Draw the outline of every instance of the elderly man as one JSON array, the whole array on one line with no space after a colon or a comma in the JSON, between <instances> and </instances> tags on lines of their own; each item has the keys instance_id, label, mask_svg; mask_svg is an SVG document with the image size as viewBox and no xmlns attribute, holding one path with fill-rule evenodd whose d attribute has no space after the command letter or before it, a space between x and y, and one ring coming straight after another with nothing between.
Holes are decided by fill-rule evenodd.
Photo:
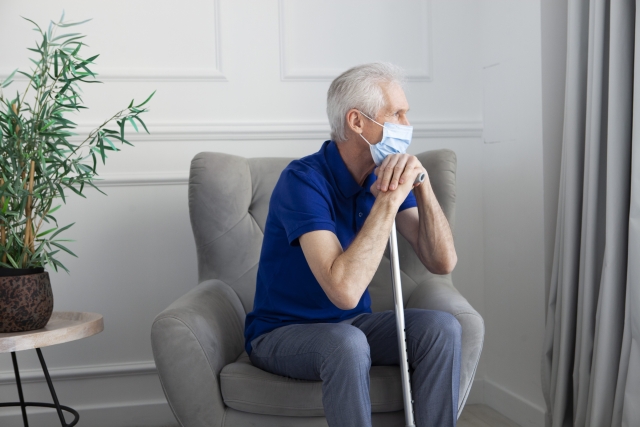
<instances>
[{"instance_id":1,"label":"elderly man","mask_svg":"<svg viewBox=\"0 0 640 427\"><path fill-rule=\"evenodd\" d=\"M245 331L246 349L254 366L273 373L304 380L323 380L323 405L329 426L371 426L371 407L369 393L369 370L372 365L398 365L399 361L395 316L392 311L372 313L368 286L382 258L394 219L400 232L411 244L422 263L435 275L452 272L457 260L450 228L427 179L412 190L416 177L426 171L417 158L404 153L410 142L412 129L406 116L409 108L402 86L403 77L400 69L390 64L374 63L351 68L335 79L329 88L327 106L332 140L326 141L318 152L290 163L282 173L271 197L259 266L253 311L247 315ZM455 426L458 400L461 338L461 326L452 314L432 310L407 309L405 315L416 426Z\"/></svg>"}]
</instances>

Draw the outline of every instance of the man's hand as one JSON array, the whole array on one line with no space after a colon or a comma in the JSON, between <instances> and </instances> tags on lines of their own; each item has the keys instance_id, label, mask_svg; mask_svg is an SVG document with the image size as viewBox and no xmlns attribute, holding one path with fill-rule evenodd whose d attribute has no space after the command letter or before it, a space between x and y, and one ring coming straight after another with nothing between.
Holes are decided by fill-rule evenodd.
<instances>
[{"instance_id":1,"label":"man's hand","mask_svg":"<svg viewBox=\"0 0 640 427\"><path fill-rule=\"evenodd\" d=\"M422 173L427 174L425 169L416 157L408 154L394 154L386 157L380 166L376 168L374 172L377 176L377 180L371 187L371 192L377 197L380 192L384 193L398 189L398 187L406 183L411 183L406 192L402 191L404 197L400 203L404 200L413 187L416 177ZM421 185L419 183L414 186Z\"/></svg>"},{"instance_id":2,"label":"man's hand","mask_svg":"<svg viewBox=\"0 0 640 427\"><path fill-rule=\"evenodd\" d=\"M423 172L427 177L424 182L415 185L416 189L415 193L418 207L405 210L398 214L396 223L399 231L409 242L425 267L434 274L446 274L451 272L457 263L457 257L450 228L431 187L426 170L415 156L404 154L388 155L381 165L375 171L377 178L376 182L371 186L371 191L376 197L376 202L391 202L396 212L411 190L417 176Z\"/></svg>"}]
</instances>

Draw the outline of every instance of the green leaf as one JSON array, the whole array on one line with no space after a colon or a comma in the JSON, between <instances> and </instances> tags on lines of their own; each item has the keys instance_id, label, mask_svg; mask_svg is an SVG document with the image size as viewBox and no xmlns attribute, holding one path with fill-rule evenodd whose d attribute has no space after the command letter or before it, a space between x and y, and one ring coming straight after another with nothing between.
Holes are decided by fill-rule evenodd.
<instances>
[{"instance_id":1,"label":"green leaf","mask_svg":"<svg viewBox=\"0 0 640 427\"><path fill-rule=\"evenodd\" d=\"M75 26L81 25L92 20L93 19L89 19L82 21L78 22L66 23L53 23L57 26L61 28L65 28Z\"/></svg>"},{"instance_id":2,"label":"green leaf","mask_svg":"<svg viewBox=\"0 0 640 427\"><path fill-rule=\"evenodd\" d=\"M50 241L50 244L59 248L75 257L77 257L77 255L67 248L61 244L57 243L57 241Z\"/></svg>"},{"instance_id":3,"label":"green leaf","mask_svg":"<svg viewBox=\"0 0 640 427\"><path fill-rule=\"evenodd\" d=\"M137 115L133 117L142 125L145 130L147 134L151 134L150 133L147 128L144 122Z\"/></svg>"},{"instance_id":4,"label":"green leaf","mask_svg":"<svg viewBox=\"0 0 640 427\"><path fill-rule=\"evenodd\" d=\"M58 183L55 183L55 185L58 190L58 192L60 196L62 199L63 203L67 204L66 203L66 201L64 193L62 186Z\"/></svg>"},{"instance_id":5,"label":"green leaf","mask_svg":"<svg viewBox=\"0 0 640 427\"><path fill-rule=\"evenodd\" d=\"M56 272L58 271L57 267L59 267L63 269L68 273L69 273L69 270L61 263L57 260L53 258L51 258L51 260L54 266L54 268L56 271Z\"/></svg>"},{"instance_id":6,"label":"green leaf","mask_svg":"<svg viewBox=\"0 0 640 427\"><path fill-rule=\"evenodd\" d=\"M137 126L132 118L133 117L128 117L128 121L131 123L134 128L136 132L138 132L138 128Z\"/></svg>"},{"instance_id":7,"label":"green leaf","mask_svg":"<svg viewBox=\"0 0 640 427\"><path fill-rule=\"evenodd\" d=\"M26 77L30 80L34 79L33 78L33 76L29 74L25 73L27 72L18 71L18 74L21 74Z\"/></svg>"},{"instance_id":8,"label":"green leaf","mask_svg":"<svg viewBox=\"0 0 640 427\"><path fill-rule=\"evenodd\" d=\"M78 44L76 48L72 51L70 55L74 57L76 56L80 49L82 45L83 44Z\"/></svg>"},{"instance_id":9,"label":"green leaf","mask_svg":"<svg viewBox=\"0 0 640 427\"><path fill-rule=\"evenodd\" d=\"M42 33L42 31L40 27L37 23L32 20L21 16L21 17L27 21L32 23L37 27L38 31Z\"/></svg>"},{"instance_id":10,"label":"green leaf","mask_svg":"<svg viewBox=\"0 0 640 427\"><path fill-rule=\"evenodd\" d=\"M86 196L80 191L71 184L66 184L66 187L70 189L76 194L84 198L86 198Z\"/></svg>"},{"instance_id":11,"label":"green leaf","mask_svg":"<svg viewBox=\"0 0 640 427\"><path fill-rule=\"evenodd\" d=\"M13 267L14 268L18 269L19 267L18 265L10 254L7 252L6 254L9 261Z\"/></svg>"},{"instance_id":12,"label":"green leaf","mask_svg":"<svg viewBox=\"0 0 640 427\"><path fill-rule=\"evenodd\" d=\"M62 205L58 205L53 208L52 208L48 211L47 215L49 215L57 211L61 206Z\"/></svg>"},{"instance_id":13,"label":"green leaf","mask_svg":"<svg viewBox=\"0 0 640 427\"><path fill-rule=\"evenodd\" d=\"M54 37L56 38L51 39L52 42L63 38L73 37L76 36L81 35L81 33L67 33Z\"/></svg>"},{"instance_id":14,"label":"green leaf","mask_svg":"<svg viewBox=\"0 0 640 427\"><path fill-rule=\"evenodd\" d=\"M39 238L48 234L56 230L57 228L58 227L53 227L55 228L52 228L36 235L36 238Z\"/></svg>"},{"instance_id":15,"label":"green leaf","mask_svg":"<svg viewBox=\"0 0 640 427\"><path fill-rule=\"evenodd\" d=\"M155 95L156 91L155 89L152 94L143 102L140 104L135 107L138 108L139 108L144 105Z\"/></svg>"},{"instance_id":16,"label":"green leaf","mask_svg":"<svg viewBox=\"0 0 640 427\"><path fill-rule=\"evenodd\" d=\"M120 151L113 143L108 137L104 136L103 138L109 145L113 151Z\"/></svg>"},{"instance_id":17,"label":"green leaf","mask_svg":"<svg viewBox=\"0 0 640 427\"><path fill-rule=\"evenodd\" d=\"M104 195L108 195L98 187L92 182L91 181L87 183L87 184L96 190Z\"/></svg>"},{"instance_id":18,"label":"green leaf","mask_svg":"<svg viewBox=\"0 0 640 427\"><path fill-rule=\"evenodd\" d=\"M12 83L12 79L18 70L18 68L11 73L9 75L1 84L0 82L0 87L3 88L8 86Z\"/></svg>"},{"instance_id":19,"label":"green leaf","mask_svg":"<svg viewBox=\"0 0 640 427\"><path fill-rule=\"evenodd\" d=\"M40 133L48 128L53 124L55 123L55 120L51 120L47 123L46 123L44 127L40 129ZM52 136L57 136L60 134L56 133L53 133Z\"/></svg>"},{"instance_id":20,"label":"green leaf","mask_svg":"<svg viewBox=\"0 0 640 427\"><path fill-rule=\"evenodd\" d=\"M87 64L93 63L93 59L94 61L98 56L99 58L99 54L97 54L85 60L83 60L79 63L74 66L76 69L79 68L80 68Z\"/></svg>"},{"instance_id":21,"label":"green leaf","mask_svg":"<svg viewBox=\"0 0 640 427\"><path fill-rule=\"evenodd\" d=\"M72 223L68 225L59 229L51 236L51 239L55 238L57 235L73 226L76 223Z\"/></svg>"}]
</instances>

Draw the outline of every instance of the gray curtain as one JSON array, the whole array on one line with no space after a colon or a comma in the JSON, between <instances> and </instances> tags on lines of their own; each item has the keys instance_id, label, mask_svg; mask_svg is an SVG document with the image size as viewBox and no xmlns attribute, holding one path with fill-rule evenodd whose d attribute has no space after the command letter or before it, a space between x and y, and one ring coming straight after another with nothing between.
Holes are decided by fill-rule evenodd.
<instances>
[{"instance_id":1,"label":"gray curtain","mask_svg":"<svg viewBox=\"0 0 640 427\"><path fill-rule=\"evenodd\" d=\"M554 258L547 312L542 368L543 393L547 404L546 427L574 426L587 427L621 426L640 427L640 21L635 0L570 0L568 5L567 64L564 125L560 189Z\"/></svg>"}]
</instances>

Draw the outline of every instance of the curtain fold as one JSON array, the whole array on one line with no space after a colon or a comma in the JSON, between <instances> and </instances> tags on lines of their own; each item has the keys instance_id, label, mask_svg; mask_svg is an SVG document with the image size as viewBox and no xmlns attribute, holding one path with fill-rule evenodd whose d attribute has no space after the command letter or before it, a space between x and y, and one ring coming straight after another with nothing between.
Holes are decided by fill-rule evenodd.
<instances>
[{"instance_id":1,"label":"curtain fold","mask_svg":"<svg viewBox=\"0 0 640 427\"><path fill-rule=\"evenodd\" d=\"M620 425L628 427L640 424L640 270L640 7L636 7L635 11L634 82L638 82L633 86L633 103L635 107L632 114L633 126L631 142L631 170L629 219L628 258L623 338L614 407L613 425Z\"/></svg>"},{"instance_id":2,"label":"curtain fold","mask_svg":"<svg viewBox=\"0 0 640 427\"><path fill-rule=\"evenodd\" d=\"M547 404L546 427L582 426L589 427L616 426L640 426L640 318L640 199L632 194L640 192L640 145L636 142L640 135L640 66L636 66L640 44L636 2L631 0L570 0L568 5L567 66L564 125L559 200L554 258L548 303L542 366L543 393Z\"/></svg>"}]
</instances>

